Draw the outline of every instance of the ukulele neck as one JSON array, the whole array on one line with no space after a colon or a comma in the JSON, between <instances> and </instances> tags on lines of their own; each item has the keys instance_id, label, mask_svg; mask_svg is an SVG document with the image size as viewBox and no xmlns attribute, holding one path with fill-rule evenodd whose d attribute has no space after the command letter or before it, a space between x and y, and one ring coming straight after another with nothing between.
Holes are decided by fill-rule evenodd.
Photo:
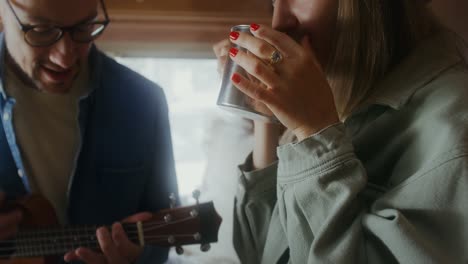
<instances>
[{"instance_id":1,"label":"ukulele neck","mask_svg":"<svg viewBox=\"0 0 468 264\"><path fill-rule=\"evenodd\" d=\"M70 251L80 247L84 247L96 250L100 249L96 234L96 230L99 226L92 225L88 226L74 226L62 228L48 228L40 230L23 230L18 233L13 245L15 249L13 256L18 257L34 257L54 255L62 255ZM140 244L140 240L138 236L138 231L137 224L124 224L123 226L126 233L130 240L136 244Z\"/></svg>"},{"instance_id":2,"label":"ukulele neck","mask_svg":"<svg viewBox=\"0 0 468 264\"><path fill-rule=\"evenodd\" d=\"M222 219L216 212L212 202L177 208L165 209L153 214L151 220L143 222L123 224L123 228L129 240L141 246L147 245L154 245L162 247L178 247L183 245L196 244L201 244L203 248L210 243L217 241L217 236ZM96 234L97 225L90 225L86 226L75 226L51 228L31 229L21 229L14 240L0 241L0 258L16 257L20 258L24 258L62 255L80 247L84 247L100 251L100 247Z\"/></svg>"}]
</instances>

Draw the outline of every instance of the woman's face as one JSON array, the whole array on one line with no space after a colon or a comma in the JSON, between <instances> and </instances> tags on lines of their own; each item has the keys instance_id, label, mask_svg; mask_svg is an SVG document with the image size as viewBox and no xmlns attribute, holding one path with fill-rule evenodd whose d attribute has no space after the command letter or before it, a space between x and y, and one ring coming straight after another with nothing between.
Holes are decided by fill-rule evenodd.
<instances>
[{"instance_id":1,"label":"woman's face","mask_svg":"<svg viewBox=\"0 0 468 264\"><path fill-rule=\"evenodd\" d=\"M275 29L286 33L298 41L300 41L304 36L308 36L316 55L323 67L327 64L333 44L337 17L338 5L339 0L273 0L274 12L272 25Z\"/></svg>"}]
</instances>

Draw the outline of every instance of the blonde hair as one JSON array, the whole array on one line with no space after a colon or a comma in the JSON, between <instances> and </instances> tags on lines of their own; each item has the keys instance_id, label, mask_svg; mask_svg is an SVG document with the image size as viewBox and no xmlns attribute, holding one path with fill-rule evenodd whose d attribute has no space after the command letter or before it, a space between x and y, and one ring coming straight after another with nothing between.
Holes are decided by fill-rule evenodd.
<instances>
[{"instance_id":1,"label":"blonde hair","mask_svg":"<svg viewBox=\"0 0 468 264\"><path fill-rule=\"evenodd\" d=\"M370 95L375 84L379 80L413 48L422 39L434 32L438 26L427 5L425 0L339 0L335 40L333 49L326 69L327 75L335 97L335 102L340 116L343 120Z\"/></svg>"}]
</instances>

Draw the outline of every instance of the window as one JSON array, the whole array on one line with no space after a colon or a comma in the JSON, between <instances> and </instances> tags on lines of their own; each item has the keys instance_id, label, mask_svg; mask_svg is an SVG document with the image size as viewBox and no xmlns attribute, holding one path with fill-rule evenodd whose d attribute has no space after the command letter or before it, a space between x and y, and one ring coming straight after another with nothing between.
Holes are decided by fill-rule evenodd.
<instances>
[{"instance_id":1,"label":"window","mask_svg":"<svg viewBox=\"0 0 468 264\"><path fill-rule=\"evenodd\" d=\"M218 63L213 59L173 59L117 57L116 60L163 87L169 106L169 115L175 159L180 195L183 203L190 197L193 190L199 188L202 183L207 161L203 146L206 134L203 130L216 108L216 101L218 93L219 79L216 69Z\"/></svg>"},{"instance_id":2,"label":"window","mask_svg":"<svg viewBox=\"0 0 468 264\"><path fill-rule=\"evenodd\" d=\"M232 225L233 201L237 186L237 173L236 166L242 162L251 150L253 141L253 131L252 122L241 118L219 108L216 104L220 82L216 69L217 61L213 59L171 59L149 58L116 57L118 61L143 75L161 86L165 92L168 104L179 189L182 204L191 205L195 201L191 198L192 190L200 188L202 192L201 201L214 201L216 211L224 218L218 234L219 242L213 245L209 253L200 253L199 246L184 246L186 256L177 256L172 250L170 255L171 263L239 263L232 244Z\"/></svg>"}]
</instances>

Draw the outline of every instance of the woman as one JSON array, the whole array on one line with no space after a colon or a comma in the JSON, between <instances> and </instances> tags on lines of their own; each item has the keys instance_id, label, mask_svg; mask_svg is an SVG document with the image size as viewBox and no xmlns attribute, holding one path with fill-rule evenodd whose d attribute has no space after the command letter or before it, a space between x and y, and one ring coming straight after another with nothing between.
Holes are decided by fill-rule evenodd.
<instances>
[{"instance_id":1,"label":"woman","mask_svg":"<svg viewBox=\"0 0 468 264\"><path fill-rule=\"evenodd\" d=\"M273 27L251 24L252 35L236 32L230 34L230 41L246 48L249 53L230 48L229 56L255 78L245 78L238 74L232 75L232 82L241 90L259 102L264 103L287 129L282 141L290 134L297 138L292 142L281 142L277 149L281 126L255 122L255 144L253 153L240 168L241 175L235 207L234 243L242 263L466 263L468 259L468 211L465 204L468 198L468 72L458 53L451 35L446 33L433 19L424 0L276 0L274 4Z\"/></svg>"}]
</instances>

